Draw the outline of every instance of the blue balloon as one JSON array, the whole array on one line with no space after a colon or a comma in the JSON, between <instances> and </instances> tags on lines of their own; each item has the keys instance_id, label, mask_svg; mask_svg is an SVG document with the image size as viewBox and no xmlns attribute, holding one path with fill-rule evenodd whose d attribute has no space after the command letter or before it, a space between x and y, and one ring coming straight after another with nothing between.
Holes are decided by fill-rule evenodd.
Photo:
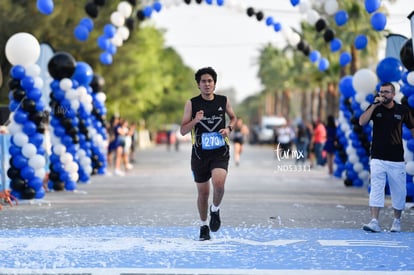
<instances>
[{"instance_id":1,"label":"blue balloon","mask_svg":"<svg viewBox=\"0 0 414 275\"><path fill-rule=\"evenodd\" d=\"M21 169L22 169L28 165L28 159L26 158L22 155L15 155L12 159L12 163L14 167Z\"/></svg>"},{"instance_id":2,"label":"blue balloon","mask_svg":"<svg viewBox=\"0 0 414 275\"><path fill-rule=\"evenodd\" d=\"M108 52L103 52L102 54L101 52L100 58L100 62L105 65L109 65L112 64L113 60L112 55Z\"/></svg>"},{"instance_id":3,"label":"blue balloon","mask_svg":"<svg viewBox=\"0 0 414 275\"><path fill-rule=\"evenodd\" d=\"M365 8L368 13L370 13L374 12L380 8L381 4L381 0L365 0Z\"/></svg>"},{"instance_id":4,"label":"blue balloon","mask_svg":"<svg viewBox=\"0 0 414 275\"><path fill-rule=\"evenodd\" d=\"M39 148L43 146L44 136L43 134L37 132L35 133L29 137L29 142L34 145L38 148L38 153L40 154L39 150L42 148Z\"/></svg>"},{"instance_id":5,"label":"blue balloon","mask_svg":"<svg viewBox=\"0 0 414 275\"><path fill-rule=\"evenodd\" d=\"M22 170L21 168L21 176L25 179L30 181L31 180L35 177L35 172L34 168L29 165L25 166Z\"/></svg>"},{"instance_id":6,"label":"blue balloon","mask_svg":"<svg viewBox=\"0 0 414 275\"><path fill-rule=\"evenodd\" d=\"M337 26L342 26L346 24L348 20L348 14L345 10L341 10L337 12L336 12L334 17L336 22Z\"/></svg>"},{"instance_id":7,"label":"blue balloon","mask_svg":"<svg viewBox=\"0 0 414 275\"><path fill-rule=\"evenodd\" d=\"M162 5L161 3L157 1L158 2L154 2L153 7L153 8L156 12L160 12L162 9Z\"/></svg>"},{"instance_id":8,"label":"blue balloon","mask_svg":"<svg viewBox=\"0 0 414 275\"><path fill-rule=\"evenodd\" d=\"M224 2L224 0L217 0L217 5L219 6L223 6Z\"/></svg>"},{"instance_id":9,"label":"blue balloon","mask_svg":"<svg viewBox=\"0 0 414 275\"><path fill-rule=\"evenodd\" d=\"M403 139L408 140L412 139L411 131L404 125L402 131L403 129L402 134Z\"/></svg>"},{"instance_id":10,"label":"blue balloon","mask_svg":"<svg viewBox=\"0 0 414 275\"><path fill-rule=\"evenodd\" d=\"M72 79L73 79L79 82L79 84L84 85L86 86L90 84L93 78L94 73L90 65L85 62L77 62L75 68L74 74L72 75Z\"/></svg>"},{"instance_id":11,"label":"blue balloon","mask_svg":"<svg viewBox=\"0 0 414 275\"><path fill-rule=\"evenodd\" d=\"M314 50L309 54L309 58L312 63L314 63L318 61L320 59L321 55L319 51L315 50Z\"/></svg>"},{"instance_id":12,"label":"blue balloon","mask_svg":"<svg viewBox=\"0 0 414 275\"><path fill-rule=\"evenodd\" d=\"M28 186L32 188L36 191L40 189L43 185L43 181L38 177L33 177L35 178L29 179L28 184Z\"/></svg>"},{"instance_id":13,"label":"blue balloon","mask_svg":"<svg viewBox=\"0 0 414 275\"><path fill-rule=\"evenodd\" d=\"M85 26L89 33L90 32L92 31L94 27L94 23L92 19L88 17L85 17L80 20L79 25Z\"/></svg>"},{"instance_id":14,"label":"blue balloon","mask_svg":"<svg viewBox=\"0 0 414 275\"><path fill-rule=\"evenodd\" d=\"M110 41L106 36L102 35L98 37L97 42L98 45L100 49L104 50L104 51L108 49L108 48L111 43Z\"/></svg>"},{"instance_id":15,"label":"blue balloon","mask_svg":"<svg viewBox=\"0 0 414 275\"><path fill-rule=\"evenodd\" d=\"M74 30L74 34L75 38L79 40L80 41L84 41L88 40L89 36L89 32L86 26L82 25L77 25Z\"/></svg>"},{"instance_id":16,"label":"blue balloon","mask_svg":"<svg viewBox=\"0 0 414 275\"><path fill-rule=\"evenodd\" d=\"M53 0L37 0L36 6L37 8L42 14L49 15L53 12L54 8L54 5Z\"/></svg>"},{"instance_id":17,"label":"blue balloon","mask_svg":"<svg viewBox=\"0 0 414 275\"><path fill-rule=\"evenodd\" d=\"M265 21L266 25L269 26L273 25L274 21L272 16L268 16Z\"/></svg>"},{"instance_id":18,"label":"blue balloon","mask_svg":"<svg viewBox=\"0 0 414 275\"><path fill-rule=\"evenodd\" d=\"M17 123L22 124L23 124L27 121L28 117L28 115L25 111L21 110L17 110L14 114L14 119Z\"/></svg>"},{"instance_id":19,"label":"blue balloon","mask_svg":"<svg viewBox=\"0 0 414 275\"><path fill-rule=\"evenodd\" d=\"M401 78L403 71L403 66L401 62L397 59L393 57L387 57L382 60L381 60L377 66L376 71L377 74L379 78L382 82L398 82Z\"/></svg>"},{"instance_id":20,"label":"blue balloon","mask_svg":"<svg viewBox=\"0 0 414 275\"><path fill-rule=\"evenodd\" d=\"M25 76L20 82L21 86L26 90L32 89L34 86L34 80L33 78L29 76Z\"/></svg>"},{"instance_id":21,"label":"blue balloon","mask_svg":"<svg viewBox=\"0 0 414 275\"><path fill-rule=\"evenodd\" d=\"M18 146L11 144L9 147L9 153L12 157L17 155L21 155L21 148L22 147Z\"/></svg>"},{"instance_id":22,"label":"blue balloon","mask_svg":"<svg viewBox=\"0 0 414 275\"><path fill-rule=\"evenodd\" d=\"M25 68L23 66L19 65L16 65L12 67L10 71L10 74L12 78L19 80L23 79L25 76Z\"/></svg>"},{"instance_id":23,"label":"blue balloon","mask_svg":"<svg viewBox=\"0 0 414 275\"><path fill-rule=\"evenodd\" d=\"M339 63L342 67L346 66L347 64L351 62L352 58L351 54L347 52L342 52L340 56Z\"/></svg>"},{"instance_id":24,"label":"blue balloon","mask_svg":"<svg viewBox=\"0 0 414 275\"><path fill-rule=\"evenodd\" d=\"M356 48L356 49L360 50L364 49L367 45L368 41L368 39L366 35L360 34L361 35L357 35L355 39L354 44Z\"/></svg>"},{"instance_id":25,"label":"blue balloon","mask_svg":"<svg viewBox=\"0 0 414 275\"><path fill-rule=\"evenodd\" d=\"M212 5L213 4L213 0L205 0L205 1L208 5Z\"/></svg>"},{"instance_id":26,"label":"blue balloon","mask_svg":"<svg viewBox=\"0 0 414 275\"><path fill-rule=\"evenodd\" d=\"M379 31L380 31L384 30L387 22L387 19L385 14L380 12L377 12L371 16L371 20L370 21L372 26L374 30Z\"/></svg>"},{"instance_id":27,"label":"blue balloon","mask_svg":"<svg viewBox=\"0 0 414 275\"><path fill-rule=\"evenodd\" d=\"M407 147L410 151L414 151L414 139L411 139L407 140L407 144L406 142Z\"/></svg>"},{"instance_id":28,"label":"blue balloon","mask_svg":"<svg viewBox=\"0 0 414 275\"><path fill-rule=\"evenodd\" d=\"M342 41L338 38L334 38L330 43L330 48L332 52L335 52L340 50L342 46Z\"/></svg>"},{"instance_id":29,"label":"blue balloon","mask_svg":"<svg viewBox=\"0 0 414 275\"><path fill-rule=\"evenodd\" d=\"M36 190L35 199L42 199L45 195L45 188L44 190L43 185L40 189Z\"/></svg>"},{"instance_id":30,"label":"blue balloon","mask_svg":"<svg viewBox=\"0 0 414 275\"><path fill-rule=\"evenodd\" d=\"M348 75L343 77L342 78L339 83L339 89L342 94L345 98L349 98L355 95L356 91L354 89L352 84L353 78L352 76Z\"/></svg>"},{"instance_id":31,"label":"blue balloon","mask_svg":"<svg viewBox=\"0 0 414 275\"><path fill-rule=\"evenodd\" d=\"M320 71L324 71L328 69L329 67L329 61L325 58L321 58L323 59L320 59L319 63L318 68Z\"/></svg>"},{"instance_id":32,"label":"blue balloon","mask_svg":"<svg viewBox=\"0 0 414 275\"><path fill-rule=\"evenodd\" d=\"M299 4L300 0L290 0L290 1L293 7L294 6L295 6Z\"/></svg>"},{"instance_id":33,"label":"blue balloon","mask_svg":"<svg viewBox=\"0 0 414 275\"><path fill-rule=\"evenodd\" d=\"M111 24L106 24L104 27L104 33L107 38L113 38L116 33L117 30L115 26Z\"/></svg>"},{"instance_id":34,"label":"blue balloon","mask_svg":"<svg viewBox=\"0 0 414 275\"><path fill-rule=\"evenodd\" d=\"M280 23L279 22L275 22L273 25L274 30L277 32L279 32L280 31L282 27Z\"/></svg>"},{"instance_id":35,"label":"blue balloon","mask_svg":"<svg viewBox=\"0 0 414 275\"><path fill-rule=\"evenodd\" d=\"M36 134L36 128L37 128L35 123L31 121L27 120L29 121L26 121L23 125L23 131L26 135L30 136L34 134L35 132Z\"/></svg>"},{"instance_id":36,"label":"blue balloon","mask_svg":"<svg viewBox=\"0 0 414 275\"><path fill-rule=\"evenodd\" d=\"M143 12L144 16L148 18L151 17L153 9L152 11L152 7L148 6L146 6L145 8L144 6Z\"/></svg>"},{"instance_id":37,"label":"blue balloon","mask_svg":"<svg viewBox=\"0 0 414 275\"><path fill-rule=\"evenodd\" d=\"M33 100L36 101L40 100L40 99L42 96L42 91L39 89L35 87L33 87L33 88L27 91L27 93L26 93L28 98Z\"/></svg>"},{"instance_id":38,"label":"blue balloon","mask_svg":"<svg viewBox=\"0 0 414 275\"><path fill-rule=\"evenodd\" d=\"M405 97L410 97L408 96L414 95L414 86L408 85L403 85L402 87L401 85L400 92L402 92L403 93Z\"/></svg>"}]
</instances>

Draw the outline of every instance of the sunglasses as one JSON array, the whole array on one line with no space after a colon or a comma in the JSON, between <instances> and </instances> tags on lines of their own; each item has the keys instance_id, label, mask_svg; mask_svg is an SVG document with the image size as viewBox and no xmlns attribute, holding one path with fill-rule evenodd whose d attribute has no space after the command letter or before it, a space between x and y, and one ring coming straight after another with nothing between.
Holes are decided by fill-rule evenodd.
<instances>
[{"instance_id":1,"label":"sunglasses","mask_svg":"<svg viewBox=\"0 0 414 275\"><path fill-rule=\"evenodd\" d=\"M383 90L378 92L381 94L389 94L393 93L393 91L387 90Z\"/></svg>"}]
</instances>

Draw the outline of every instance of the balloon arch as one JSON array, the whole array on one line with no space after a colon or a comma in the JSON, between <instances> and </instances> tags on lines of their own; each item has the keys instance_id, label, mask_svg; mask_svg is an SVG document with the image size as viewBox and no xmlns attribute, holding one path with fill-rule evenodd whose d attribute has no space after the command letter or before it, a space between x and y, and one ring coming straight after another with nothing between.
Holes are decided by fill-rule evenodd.
<instances>
[{"instance_id":1,"label":"balloon arch","mask_svg":"<svg viewBox=\"0 0 414 275\"><path fill-rule=\"evenodd\" d=\"M57 190L75 190L78 182L88 183L92 174L105 174L106 164L106 145L107 135L103 118L106 113L105 102L106 97L103 92L104 78L93 73L93 69L85 62L77 61L68 52L55 52L46 67L53 80L49 84L40 76L41 68L36 63L40 54L40 45L35 37L27 33L18 33L9 38L6 45L6 57L13 66L10 71L9 92L10 123L8 129L11 135L10 156L10 166L7 171L13 196L20 199L44 198L45 192L42 180L48 175L48 187ZM346 186L367 186L369 179L369 150L372 129L371 125L361 127L358 123L358 118L374 99L375 94L381 82L394 82L401 92L401 102L414 109L414 59L411 38L400 48L400 58L387 57L380 61L375 72L365 68L342 78L339 83L339 89L341 94L337 133L339 144L335 159L335 176L343 178ZM135 0L120 1L97 41L97 46L102 50L99 59L102 64L111 65L118 48L127 40L136 20L142 21L151 17L154 12L159 12L172 6L196 4L215 5L239 11L273 29L277 33L281 33L288 43L302 53L323 72L329 68L329 61L302 39L300 34L253 7L245 7L235 0L182 0L146 1L138 7ZM323 38L333 53L338 53L338 62L343 68L351 62L352 56L343 49L343 43L328 25L327 20L318 14L313 5L323 7L327 15L333 17L337 26L346 26L348 19L347 11L340 9L337 0L318 0L310 1L290 0L291 5L298 8L300 13L306 16L308 23L315 26L315 31L323 33ZM86 15L73 30L74 37L80 41L87 41L94 27L93 19L97 17L100 9L104 7L106 0L92 0L85 5ZM414 198L414 141L409 130L404 127L403 135L407 168L407 183L408 197ZM375 31L383 31L387 21L385 14L379 11L381 4L381 0L365 0L365 8L370 17L370 24ZM53 13L54 5L53 0L37 0L37 8L42 14L49 15ZM365 49L369 40L365 34L357 34L353 42L357 50ZM41 90L44 84L50 85L49 106L44 103ZM50 132L51 152L44 150L45 133Z\"/></svg>"}]
</instances>

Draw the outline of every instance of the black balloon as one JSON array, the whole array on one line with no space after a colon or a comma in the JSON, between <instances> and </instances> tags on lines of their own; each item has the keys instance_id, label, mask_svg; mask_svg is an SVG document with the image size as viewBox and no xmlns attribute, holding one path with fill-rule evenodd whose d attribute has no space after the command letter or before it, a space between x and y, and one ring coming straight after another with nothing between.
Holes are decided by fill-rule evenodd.
<instances>
[{"instance_id":1,"label":"black balloon","mask_svg":"<svg viewBox=\"0 0 414 275\"><path fill-rule=\"evenodd\" d=\"M58 181L60 182L53 182L53 189L57 191L61 191L64 190L64 186L65 186L64 182Z\"/></svg>"},{"instance_id":2,"label":"black balloon","mask_svg":"<svg viewBox=\"0 0 414 275\"><path fill-rule=\"evenodd\" d=\"M20 170L17 168L13 167L9 167L9 169L7 171L7 176L12 180L16 178L20 177Z\"/></svg>"},{"instance_id":3,"label":"black balloon","mask_svg":"<svg viewBox=\"0 0 414 275\"><path fill-rule=\"evenodd\" d=\"M327 26L325 19L321 18L320 19L319 18L315 24L315 27L318 32L321 32L324 28L325 30L326 24Z\"/></svg>"},{"instance_id":4,"label":"black balloon","mask_svg":"<svg viewBox=\"0 0 414 275\"><path fill-rule=\"evenodd\" d=\"M198 4L201 4L202 2L202 0L196 0L197 5Z\"/></svg>"},{"instance_id":5,"label":"black balloon","mask_svg":"<svg viewBox=\"0 0 414 275\"><path fill-rule=\"evenodd\" d=\"M24 90L20 88L17 88L12 91L13 93L13 98L17 101L21 101L26 95L26 94L25 90Z\"/></svg>"},{"instance_id":6,"label":"black balloon","mask_svg":"<svg viewBox=\"0 0 414 275\"><path fill-rule=\"evenodd\" d=\"M400 51L400 59L403 64L408 71L413 71L414 69L414 55L413 51L412 38L410 39L408 39L402 47Z\"/></svg>"},{"instance_id":7,"label":"black balloon","mask_svg":"<svg viewBox=\"0 0 414 275\"><path fill-rule=\"evenodd\" d=\"M125 26L131 31L133 30L135 26L135 22L133 18L127 18L125 22Z\"/></svg>"},{"instance_id":8,"label":"black balloon","mask_svg":"<svg viewBox=\"0 0 414 275\"><path fill-rule=\"evenodd\" d=\"M23 110L24 110L29 113L34 113L36 110L36 103L35 101L31 99L25 98L22 102L22 106Z\"/></svg>"},{"instance_id":9,"label":"black balloon","mask_svg":"<svg viewBox=\"0 0 414 275\"><path fill-rule=\"evenodd\" d=\"M142 21L146 18L145 17L143 10L139 10L136 12L136 16L138 20Z\"/></svg>"},{"instance_id":10,"label":"black balloon","mask_svg":"<svg viewBox=\"0 0 414 275\"><path fill-rule=\"evenodd\" d=\"M85 10L88 15L93 18L96 18L98 15L98 6L95 4L91 2L90 2L85 5Z\"/></svg>"},{"instance_id":11,"label":"black balloon","mask_svg":"<svg viewBox=\"0 0 414 275\"><path fill-rule=\"evenodd\" d=\"M327 43L331 41L335 38L335 34L333 30L331 29L326 29L323 36L325 41L326 43L327 41Z\"/></svg>"},{"instance_id":12,"label":"black balloon","mask_svg":"<svg viewBox=\"0 0 414 275\"><path fill-rule=\"evenodd\" d=\"M19 192L24 190L26 188L26 184L24 180L20 178L15 178L10 181L10 187L12 190L19 191Z\"/></svg>"},{"instance_id":13,"label":"black balloon","mask_svg":"<svg viewBox=\"0 0 414 275\"><path fill-rule=\"evenodd\" d=\"M247 8L247 15L250 17L254 15L255 13L254 9L252 7L248 7L250 8Z\"/></svg>"},{"instance_id":14,"label":"black balloon","mask_svg":"<svg viewBox=\"0 0 414 275\"><path fill-rule=\"evenodd\" d=\"M259 11L256 15L256 19L259 21L261 21L264 17L264 16L263 12Z\"/></svg>"},{"instance_id":15,"label":"black balloon","mask_svg":"<svg viewBox=\"0 0 414 275\"><path fill-rule=\"evenodd\" d=\"M101 6L105 5L105 2L107 1L103 0L94 0L94 3L99 6Z\"/></svg>"},{"instance_id":16,"label":"black balloon","mask_svg":"<svg viewBox=\"0 0 414 275\"><path fill-rule=\"evenodd\" d=\"M344 185L347 186L352 186L353 184L352 180L348 179L345 179L344 181Z\"/></svg>"},{"instance_id":17,"label":"black balloon","mask_svg":"<svg viewBox=\"0 0 414 275\"><path fill-rule=\"evenodd\" d=\"M19 88L21 87L20 82L20 80L14 79L10 79L8 83L9 89L13 90L14 89Z\"/></svg>"},{"instance_id":18,"label":"black balloon","mask_svg":"<svg viewBox=\"0 0 414 275\"><path fill-rule=\"evenodd\" d=\"M94 92L102 91L105 84L105 81L103 77L99 75L94 74L94 75L90 84L91 87Z\"/></svg>"},{"instance_id":19,"label":"black balloon","mask_svg":"<svg viewBox=\"0 0 414 275\"><path fill-rule=\"evenodd\" d=\"M46 115L45 114L45 113L41 111L37 111L29 115L30 120L34 122L37 126L38 125L44 120Z\"/></svg>"},{"instance_id":20,"label":"black balloon","mask_svg":"<svg viewBox=\"0 0 414 275\"><path fill-rule=\"evenodd\" d=\"M21 191L21 195L22 199L33 199L35 197L36 193L34 189L32 188L26 188Z\"/></svg>"},{"instance_id":21,"label":"black balloon","mask_svg":"<svg viewBox=\"0 0 414 275\"><path fill-rule=\"evenodd\" d=\"M137 2L136 0L128 0L128 1L132 6L136 6Z\"/></svg>"},{"instance_id":22,"label":"black balloon","mask_svg":"<svg viewBox=\"0 0 414 275\"><path fill-rule=\"evenodd\" d=\"M183 1L187 4L191 4L191 0L185 0Z\"/></svg>"},{"instance_id":23,"label":"black balloon","mask_svg":"<svg viewBox=\"0 0 414 275\"><path fill-rule=\"evenodd\" d=\"M50 75L54 78L58 80L60 80L64 78L71 78L75 70L76 66L76 61L73 56L66 52L58 52L54 54L54 55L50 60L48 64L48 70Z\"/></svg>"}]
</instances>

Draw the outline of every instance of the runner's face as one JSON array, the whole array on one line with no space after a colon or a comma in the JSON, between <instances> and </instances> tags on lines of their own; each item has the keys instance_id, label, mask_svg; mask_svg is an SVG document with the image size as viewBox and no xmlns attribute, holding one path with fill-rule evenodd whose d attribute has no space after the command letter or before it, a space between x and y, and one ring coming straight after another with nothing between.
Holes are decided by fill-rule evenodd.
<instances>
[{"instance_id":1,"label":"runner's face","mask_svg":"<svg viewBox=\"0 0 414 275\"><path fill-rule=\"evenodd\" d=\"M203 74L205 75L202 75L199 83L198 86L202 94L209 95L213 93L215 89L215 84L213 79L212 76L208 74Z\"/></svg>"}]
</instances>

